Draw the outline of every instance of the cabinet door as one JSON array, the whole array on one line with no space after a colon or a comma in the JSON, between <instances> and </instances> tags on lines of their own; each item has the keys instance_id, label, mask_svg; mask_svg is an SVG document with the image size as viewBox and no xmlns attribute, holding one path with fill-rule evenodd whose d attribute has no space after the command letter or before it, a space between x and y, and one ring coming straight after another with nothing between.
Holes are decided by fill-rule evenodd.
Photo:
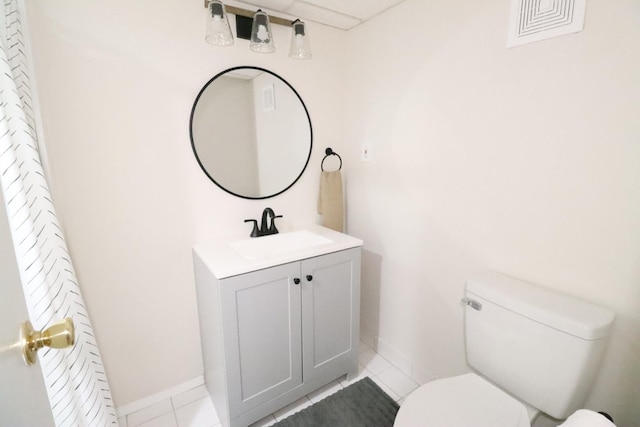
<instances>
[{"instance_id":1,"label":"cabinet door","mask_svg":"<svg viewBox=\"0 0 640 427\"><path fill-rule=\"evenodd\" d=\"M304 346L303 354L304 380L313 379L321 382L330 381L345 373L357 370L359 330L360 280L360 247L302 261L302 307Z\"/></svg>"},{"instance_id":2,"label":"cabinet door","mask_svg":"<svg viewBox=\"0 0 640 427\"><path fill-rule=\"evenodd\" d=\"M293 284L293 278L300 278L300 264L296 262L225 279L221 283L221 300L223 316L223 329L227 367L230 418L234 417L272 399L302 383L300 312L300 285Z\"/></svg>"}]
</instances>

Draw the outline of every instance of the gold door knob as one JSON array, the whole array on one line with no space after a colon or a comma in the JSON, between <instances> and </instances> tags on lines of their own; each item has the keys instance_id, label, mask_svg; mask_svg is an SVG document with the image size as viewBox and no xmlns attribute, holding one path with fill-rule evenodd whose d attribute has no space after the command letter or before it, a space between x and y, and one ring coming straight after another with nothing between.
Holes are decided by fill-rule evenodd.
<instances>
[{"instance_id":1,"label":"gold door knob","mask_svg":"<svg viewBox=\"0 0 640 427\"><path fill-rule=\"evenodd\" d=\"M35 331L29 321L24 322L21 326L20 335L20 343L25 363L29 366L35 364L37 350L45 346L59 349L73 346L75 339L75 330L73 322L71 318L66 318L41 331Z\"/></svg>"}]
</instances>

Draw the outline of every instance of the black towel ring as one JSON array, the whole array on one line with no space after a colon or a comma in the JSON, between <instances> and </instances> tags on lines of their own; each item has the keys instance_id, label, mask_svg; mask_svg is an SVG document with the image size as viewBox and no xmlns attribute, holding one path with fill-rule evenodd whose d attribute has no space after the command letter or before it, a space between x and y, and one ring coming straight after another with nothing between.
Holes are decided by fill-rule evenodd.
<instances>
[{"instance_id":1,"label":"black towel ring","mask_svg":"<svg viewBox=\"0 0 640 427\"><path fill-rule=\"evenodd\" d=\"M325 155L321 163L321 170L324 171L323 165L326 158L332 155L333 155L337 156L340 162L340 166L339 166L338 170L341 170L342 166L342 160L340 156L329 147L325 151Z\"/></svg>"}]
</instances>

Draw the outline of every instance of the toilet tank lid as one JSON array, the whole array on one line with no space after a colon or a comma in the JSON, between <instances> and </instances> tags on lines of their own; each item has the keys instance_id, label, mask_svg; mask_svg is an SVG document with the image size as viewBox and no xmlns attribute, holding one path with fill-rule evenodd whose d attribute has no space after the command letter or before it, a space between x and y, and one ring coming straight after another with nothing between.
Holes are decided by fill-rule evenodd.
<instances>
[{"instance_id":1,"label":"toilet tank lid","mask_svg":"<svg viewBox=\"0 0 640 427\"><path fill-rule=\"evenodd\" d=\"M468 279L466 286L467 292L474 294L500 306L553 328L586 340L599 340L608 334L615 315L612 311L588 302L572 297L496 272L486 272Z\"/></svg>"}]
</instances>

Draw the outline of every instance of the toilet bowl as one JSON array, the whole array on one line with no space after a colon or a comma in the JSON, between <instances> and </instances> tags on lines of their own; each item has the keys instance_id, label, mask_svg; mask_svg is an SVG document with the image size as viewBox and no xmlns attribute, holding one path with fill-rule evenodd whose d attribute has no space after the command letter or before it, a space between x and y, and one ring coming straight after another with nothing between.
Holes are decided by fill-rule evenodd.
<instances>
[{"instance_id":1,"label":"toilet bowl","mask_svg":"<svg viewBox=\"0 0 640 427\"><path fill-rule=\"evenodd\" d=\"M476 374L472 373L433 381L422 386L409 395L401 406L394 423L394 427L438 426L457 427L530 427L529 415L525 406L517 400Z\"/></svg>"}]
</instances>

